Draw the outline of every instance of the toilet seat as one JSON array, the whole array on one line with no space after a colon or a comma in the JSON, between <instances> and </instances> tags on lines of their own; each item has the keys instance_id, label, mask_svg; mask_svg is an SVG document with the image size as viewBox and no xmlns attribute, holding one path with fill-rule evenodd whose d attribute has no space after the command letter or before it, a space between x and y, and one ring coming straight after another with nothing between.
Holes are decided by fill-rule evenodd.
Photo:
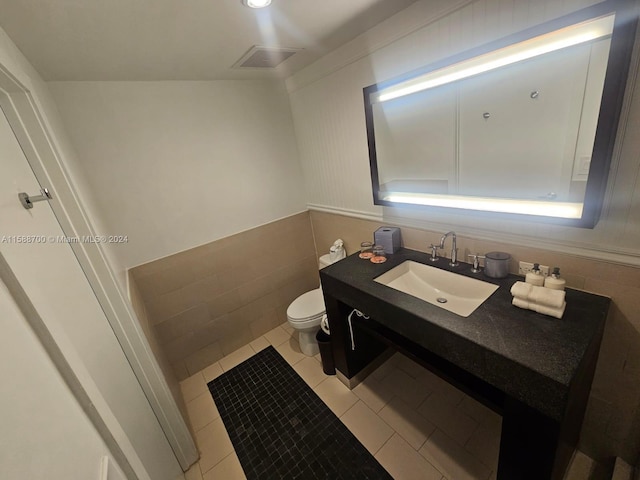
<instances>
[{"instance_id":1,"label":"toilet seat","mask_svg":"<svg viewBox=\"0 0 640 480\"><path fill-rule=\"evenodd\" d=\"M294 328L300 328L311 327L319 325L320 321L325 313L325 308L323 294L321 288L317 288L303 294L294 300L289 306L287 310L287 317Z\"/></svg>"}]
</instances>

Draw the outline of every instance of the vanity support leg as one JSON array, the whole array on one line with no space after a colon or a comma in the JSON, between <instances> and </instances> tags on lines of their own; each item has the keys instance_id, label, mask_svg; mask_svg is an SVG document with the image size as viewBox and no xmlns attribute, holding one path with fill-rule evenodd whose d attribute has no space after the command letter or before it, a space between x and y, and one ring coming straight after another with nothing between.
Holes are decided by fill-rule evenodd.
<instances>
[{"instance_id":1,"label":"vanity support leg","mask_svg":"<svg viewBox=\"0 0 640 480\"><path fill-rule=\"evenodd\" d=\"M331 343L335 366L340 373L350 380L362 371L387 349L386 345L370 334L357 327L356 322L364 321L358 318L353 320L353 327L356 338L356 350L351 350L351 339L348 326L347 317L352 310L350 306L338 301L330 295L325 294L324 299L329 322Z\"/></svg>"},{"instance_id":2,"label":"vanity support leg","mask_svg":"<svg viewBox=\"0 0 640 480\"><path fill-rule=\"evenodd\" d=\"M559 423L516 400L508 397L505 401L504 408L497 480L562 480L566 466L557 461L560 445L561 427Z\"/></svg>"}]
</instances>

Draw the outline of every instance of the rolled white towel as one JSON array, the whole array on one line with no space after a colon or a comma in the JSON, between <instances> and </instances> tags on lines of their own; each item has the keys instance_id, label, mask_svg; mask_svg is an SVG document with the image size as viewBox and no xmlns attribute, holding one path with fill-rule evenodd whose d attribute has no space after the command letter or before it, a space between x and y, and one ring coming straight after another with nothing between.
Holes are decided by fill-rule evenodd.
<instances>
[{"instance_id":1,"label":"rolled white towel","mask_svg":"<svg viewBox=\"0 0 640 480\"><path fill-rule=\"evenodd\" d=\"M513 297L512 304L517 307L534 311L539 313L557 318L562 318L564 311L566 307L566 302L564 302L560 308L555 308L547 306L537 304L534 302L529 302L517 297Z\"/></svg>"}]
</instances>

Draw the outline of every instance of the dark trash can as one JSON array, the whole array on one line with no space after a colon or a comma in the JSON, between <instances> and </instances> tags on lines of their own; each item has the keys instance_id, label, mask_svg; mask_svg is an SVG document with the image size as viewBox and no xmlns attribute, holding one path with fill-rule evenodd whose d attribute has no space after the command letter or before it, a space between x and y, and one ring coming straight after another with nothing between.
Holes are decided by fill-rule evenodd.
<instances>
[{"instance_id":1,"label":"dark trash can","mask_svg":"<svg viewBox=\"0 0 640 480\"><path fill-rule=\"evenodd\" d=\"M331 345L330 336L323 331L324 330L319 330L316 335L316 339L318 343L320 352L322 366L323 370L326 375L335 375L335 365Z\"/></svg>"}]
</instances>

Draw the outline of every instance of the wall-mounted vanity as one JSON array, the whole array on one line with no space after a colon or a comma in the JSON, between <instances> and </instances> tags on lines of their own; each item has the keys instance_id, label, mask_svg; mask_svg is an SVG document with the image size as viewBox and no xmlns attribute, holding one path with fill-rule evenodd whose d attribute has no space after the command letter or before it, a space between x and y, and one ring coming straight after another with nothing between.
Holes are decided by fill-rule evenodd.
<instances>
[{"instance_id":1,"label":"wall-mounted vanity","mask_svg":"<svg viewBox=\"0 0 640 480\"><path fill-rule=\"evenodd\" d=\"M637 11L632 0L608 0L569 15L435 63L392 80L364 88L364 95L374 203L387 206L420 205L430 208L453 208L530 218L540 221L592 228L598 220L602 206L635 35Z\"/></svg>"},{"instance_id":2,"label":"wall-mounted vanity","mask_svg":"<svg viewBox=\"0 0 640 480\"><path fill-rule=\"evenodd\" d=\"M462 263L457 267L449 267L446 262L430 263L428 254L402 248L382 264L374 264L353 255L320 271L335 363L339 376L347 383L359 380L389 345L405 354L503 416L498 473L497 480L561 480L577 443L594 372L610 300L604 297L568 289L566 295L567 307L561 320L511 306L510 288L520 277L513 275L497 281L471 271L471 265ZM464 317L374 280L407 261L411 261L451 271L460 276L499 286L475 311ZM352 316L352 338L347 318L354 308L368 315L369 319Z\"/></svg>"}]
</instances>

